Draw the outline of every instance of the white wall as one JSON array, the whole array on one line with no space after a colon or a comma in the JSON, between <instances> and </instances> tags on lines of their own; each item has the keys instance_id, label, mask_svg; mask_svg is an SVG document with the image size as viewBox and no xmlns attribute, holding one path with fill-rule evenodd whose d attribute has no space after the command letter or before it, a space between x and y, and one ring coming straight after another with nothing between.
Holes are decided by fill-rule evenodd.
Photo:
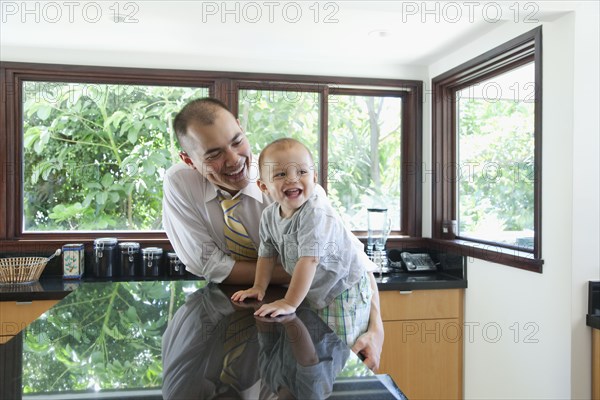
<instances>
[{"instance_id":1,"label":"white wall","mask_svg":"<svg viewBox=\"0 0 600 400\"><path fill-rule=\"evenodd\" d=\"M465 397L473 399L496 398L542 398L546 399L587 398L591 397L591 345L589 329L585 325L587 281L599 277L598 246L598 203L598 107L598 4L584 4L575 12L543 24L543 192L542 197L543 221L542 246L545 263L543 274L528 272L479 260L469 260L465 316ZM430 66L431 78L533 28L532 24L506 24ZM430 148L430 131L426 136L426 147ZM424 191L430 191L431 183L426 181ZM426 211L430 209L430 204L423 204ZM590 57L589 50L596 52Z\"/></svg>"},{"instance_id":2,"label":"white wall","mask_svg":"<svg viewBox=\"0 0 600 400\"><path fill-rule=\"evenodd\" d=\"M600 119L598 111L600 107L599 93L600 83L600 53L599 2L589 2L582 6L575 15L574 74L573 187L572 288L572 312L571 316L572 334L571 374L572 388L572 398L590 398L591 370L590 346L591 334L589 327L585 326L585 315L587 311L587 289L589 280L600 280L600 185Z\"/></svg>"},{"instance_id":3,"label":"white wall","mask_svg":"<svg viewBox=\"0 0 600 400\"><path fill-rule=\"evenodd\" d=\"M427 67L386 64L373 64L367 59L358 59L352 63L341 63L331 59L318 63L303 63L296 60L282 58L275 60L253 59L238 57L234 54L230 57L220 56L214 56L208 57L199 55L179 54L164 54L159 50L151 53L132 50L90 50L54 48L33 48L7 45L2 47L2 61L101 66L170 69L182 69L212 71L273 73L337 76L426 80Z\"/></svg>"}]
</instances>

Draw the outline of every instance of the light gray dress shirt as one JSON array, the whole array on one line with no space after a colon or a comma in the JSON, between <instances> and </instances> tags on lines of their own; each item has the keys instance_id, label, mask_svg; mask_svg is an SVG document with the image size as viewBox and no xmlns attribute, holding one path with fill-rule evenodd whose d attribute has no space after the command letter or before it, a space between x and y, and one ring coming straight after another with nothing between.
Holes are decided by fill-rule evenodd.
<instances>
[{"instance_id":1,"label":"light gray dress shirt","mask_svg":"<svg viewBox=\"0 0 600 400\"><path fill-rule=\"evenodd\" d=\"M219 191L227 198L232 198L229 194L219 189L196 170L182 162L168 168L164 178L163 211L163 226L176 253L188 271L199 276L204 276L206 280L219 283L229 276L235 262L228 254L224 233L224 219L218 196ZM261 192L255 181L251 180L247 186L236 195L242 198L235 215L244 224L252 241L258 249L259 241L258 229L262 212L273 200Z\"/></svg>"}]
</instances>

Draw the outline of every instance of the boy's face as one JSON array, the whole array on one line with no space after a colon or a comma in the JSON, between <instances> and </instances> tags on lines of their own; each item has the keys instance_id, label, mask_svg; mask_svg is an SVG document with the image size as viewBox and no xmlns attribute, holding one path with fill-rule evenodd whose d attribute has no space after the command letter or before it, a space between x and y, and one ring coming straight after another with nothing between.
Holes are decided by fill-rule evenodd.
<instances>
[{"instance_id":1,"label":"boy's face","mask_svg":"<svg viewBox=\"0 0 600 400\"><path fill-rule=\"evenodd\" d=\"M266 193L280 205L282 216L288 218L310 198L313 193L317 180L317 175L311 157L303 146L297 145L277 145L268 149L267 153L263 155L263 162L261 169L260 178L257 183L262 191Z\"/></svg>"},{"instance_id":2,"label":"boy's face","mask_svg":"<svg viewBox=\"0 0 600 400\"><path fill-rule=\"evenodd\" d=\"M198 170L208 180L219 187L233 194L247 186L251 159L250 147L246 136L236 119L227 110L219 109L213 125L204 125L195 121L188 125L187 134L184 140L187 154L181 157L184 161Z\"/></svg>"}]
</instances>

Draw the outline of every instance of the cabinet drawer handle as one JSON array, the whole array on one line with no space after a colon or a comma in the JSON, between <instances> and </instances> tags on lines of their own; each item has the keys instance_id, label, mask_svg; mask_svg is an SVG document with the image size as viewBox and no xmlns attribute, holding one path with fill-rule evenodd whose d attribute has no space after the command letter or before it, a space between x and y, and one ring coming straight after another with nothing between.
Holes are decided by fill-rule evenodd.
<instances>
[{"instance_id":1,"label":"cabinet drawer handle","mask_svg":"<svg viewBox=\"0 0 600 400\"><path fill-rule=\"evenodd\" d=\"M31 305L32 303L32 301L18 301L17 300L16 305Z\"/></svg>"},{"instance_id":2,"label":"cabinet drawer handle","mask_svg":"<svg viewBox=\"0 0 600 400\"><path fill-rule=\"evenodd\" d=\"M402 290L398 292L402 295L407 295L412 294L412 290L409 290L403 291Z\"/></svg>"}]
</instances>

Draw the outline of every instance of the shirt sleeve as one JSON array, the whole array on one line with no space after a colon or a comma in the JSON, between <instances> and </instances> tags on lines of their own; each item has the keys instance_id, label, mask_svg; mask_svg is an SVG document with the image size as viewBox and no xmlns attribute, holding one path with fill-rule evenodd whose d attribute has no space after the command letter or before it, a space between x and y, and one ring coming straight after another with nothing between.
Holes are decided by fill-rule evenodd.
<instances>
[{"instance_id":1,"label":"shirt sleeve","mask_svg":"<svg viewBox=\"0 0 600 400\"><path fill-rule=\"evenodd\" d=\"M188 271L198 276L203 276L206 280L219 283L228 277L232 270L235 262L232 258L220 249L208 232L208 225L193 207L194 201L188 189L189 185L178 174L165 174L163 189L163 225L171 244Z\"/></svg>"},{"instance_id":2,"label":"shirt sleeve","mask_svg":"<svg viewBox=\"0 0 600 400\"><path fill-rule=\"evenodd\" d=\"M315 256L319 257L321 263L334 262L339 262L341 251L349 251L341 248L341 244L336 239L340 234L340 225L334 215L319 207L311 207L304 210L298 231L298 257L306 256L310 257Z\"/></svg>"}]
</instances>

